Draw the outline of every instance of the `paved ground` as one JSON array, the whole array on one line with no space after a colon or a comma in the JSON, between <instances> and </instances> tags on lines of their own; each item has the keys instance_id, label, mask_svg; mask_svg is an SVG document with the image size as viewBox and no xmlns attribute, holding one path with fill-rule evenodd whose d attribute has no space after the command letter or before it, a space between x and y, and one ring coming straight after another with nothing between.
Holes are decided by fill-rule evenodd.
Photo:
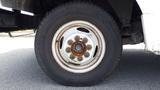
<instances>
[{"instance_id":1,"label":"paved ground","mask_svg":"<svg viewBox=\"0 0 160 90\"><path fill-rule=\"evenodd\" d=\"M115 71L112 76L111 76L102 83L99 85L91 87L67 87L56 84L56 83L48 78L43 72L38 65L35 56L33 46L34 37L20 37L12 38L4 37L0 37L0 90L158 90L160 87L160 56L157 56L150 53L147 53L142 50L134 50L130 49L124 51L122 59L119 66L118 67Z\"/></svg>"}]
</instances>

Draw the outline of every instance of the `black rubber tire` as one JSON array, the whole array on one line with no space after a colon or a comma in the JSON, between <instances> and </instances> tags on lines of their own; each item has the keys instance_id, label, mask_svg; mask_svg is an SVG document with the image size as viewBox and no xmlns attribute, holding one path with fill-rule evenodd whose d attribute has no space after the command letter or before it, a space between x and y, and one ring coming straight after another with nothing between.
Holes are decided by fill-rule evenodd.
<instances>
[{"instance_id":1,"label":"black rubber tire","mask_svg":"<svg viewBox=\"0 0 160 90\"><path fill-rule=\"evenodd\" d=\"M35 42L35 51L38 62L41 67L47 75L57 82L64 85L75 86L88 86L97 84L102 81L109 75L110 75L117 65L120 59L122 51L121 37L116 23L109 13L94 5L85 3L70 3L61 6L50 12L45 18L42 22L37 32ZM52 40L54 36L54 34L58 29L60 27L64 24L71 21L75 21L73 20L82 20L87 21L93 24L99 28L103 34L105 38L106 44L106 52L104 57L101 63L93 70L89 72L80 74L72 73L65 70L58 65L55 60L52 54L51 46L52 44Z\"/></svg>"}]
</instances>

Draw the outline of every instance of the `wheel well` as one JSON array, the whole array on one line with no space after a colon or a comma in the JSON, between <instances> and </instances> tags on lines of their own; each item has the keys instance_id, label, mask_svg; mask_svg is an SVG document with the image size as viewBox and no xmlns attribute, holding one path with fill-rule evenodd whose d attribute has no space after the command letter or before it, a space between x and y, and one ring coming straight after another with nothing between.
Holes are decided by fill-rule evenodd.
<instances>
[{"instance_id":1,"label":"wheel well","mask_svg":"<svg viewBox=\"0 0 160 90\"><path fill-rule=\"evenodd\" d=\"M18 0L22 5L17 4L19 3L12 3L15 4L10 6L12 7L16 10L26 10L32 12L37 16L42 19L45 15L53 9L63 4L73 2L82 2L91 3L98 6L106 11L111 14L116 21L119 27L121 28L130 26L131 19L133 6L135 0L99 0L101 1L97 0L28 0L24 2L20 0ZM10 4L13 2L8 3ZM23 3L25 4L22 4Z\"/></svg>"},{"instance_id":2,"label":"wheel well","mask_svg":"<svg viewBox=\"0 0 160 90\"><path fill-rule=\"evenodd\" d=\"M142 12L136 0L99 0L101 1L97 0L57 0L59 1L53 0L41 0L43 5L40 6L42 6L40 12L40 13L45 14L49 12L53 9L66 3L75 2L83 2L90 3L96 5L109 13L114 19L119 27L119 28L121 32L122 37L124 41L124 44L134 44L139 43L145 41L143 40L142 25L141 18Z\"/></svg>"},{"instance_id":3,"label":"wheel well","mask_svg":"<svg viewBox=\"0 0 160 90\"><path fill-rule=\"evenodd\" d=\"M106 11L111 14L116 21L119 27L121 26L121 22L117 15L108 1L109 0L100 0L102 1L96 0L57 0L59 1L51 0L41 0L40 7L41 5L41 10L37 8L40 6L38 5L37 4L38 7L33 7L35 8L35 12L38 14L42 15L42 17L46 15L45 14L49 12L53 9L64 4L74 2L83 2L90 3L96 5Z\"/></svg>"},{"instance_id":4,"label":"wheel well","mask_svg":"<svg viewBox=\"0 0 160 90\"><path fill-rule=\"evenodd\" d=\"M140 8L138 4L135 0L97 0L29 0L24 4L26 5L20 5L24 7L20 7L14 8L14 11L18 11L18 12L15 12L14 15L12 15L13 20L11 19L13 21L12 25L21 28L37 28L39 24L48 12L49 12L53 9L64 4L74 2L83 2L90 3L96 5L104 10L109 13L113 17L120 29L122 37L124 37L128 39L128 37L130 38L133 34L134 33L134 38L136 37L135 32L137 33L138 31L138 37L136 38L139 38L139 33L142 33L142 26L141 17L142 13ZM19 14L19 10L25 10L23 9L30 11L34 13L35 15L34 17L30 17ZM142 41L142 39L140 40L136 40L138 39L134 40L134 44L136 42ZM1 25L1 22L0 24L1 26L5 26L3 25ZM6 22L6 20L2 20L4 21ZM9 15L11 14L6 13ZM17 29L16 27L15 29ZM130 39L129 41L131 41ZM16 3L15 4L16 6ZM27 5L29 6L26 6ZM19 19L20 18L22 19ZM9 25L6 25L7 26ZM128 44L128 41L127 42Z\"/></svg>"}]
</instances>

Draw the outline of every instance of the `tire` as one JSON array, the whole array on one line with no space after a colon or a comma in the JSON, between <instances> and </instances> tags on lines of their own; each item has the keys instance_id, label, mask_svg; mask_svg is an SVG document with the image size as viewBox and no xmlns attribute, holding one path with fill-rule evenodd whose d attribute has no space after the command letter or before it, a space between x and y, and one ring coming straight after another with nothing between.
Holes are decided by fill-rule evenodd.
<instances>
[{"instance_id":1,"label":"tire","mask_svg":"<svg viewBox=\"0 0 160 90\"><path fill-rule=\"evenodd\" d=\"M35 51L38 62L40 66L48 76L57 82L64 85L75 86L88 86L97 84L102 81L105 80L106 77L110 75L117 65L120 59L122 51L121 37L118 29L117 25L111 15L109 14L105 11L94 5L85 3L70 3L59 7L49 13L42 22L37 32L35 40ZM62 57L67 56L66 52L62 53L60 52L64 50L65 45L55 44L55 43L59 43L62 41L56 41L56 39L54 44L54 37L55 38L58 38L58 36L62 30L58 30L63 27L61 26L66 26L68 22L68 24L74 24L79 23L83 24L88 25L92 25L91 29L95 27L95 30L93 30L93 33L90 32L89 34L93 34L93 36L97 38L95 39L92 37L88 37L88 43L93 41L93 50L95 50L97 57L93 57L92 51L89 57L91 56L92 57L88 59L85 57L84 59L82 56L81 60L84 60L84 62L78 61L76 60L80 60L79 56L69 57L72 61L63 61L68 59ZM86 28L81 28L83 36L87 33ZM82 45L86 43L80 42L79 44L75 44L75 46ZM74 53L70 51L76 48L71 48L70 47L69 52L73 54ZM74 31L68 30L64 30L64 31L68 32L72 33ZM98 49L95 49L94 43L96 42ZM80 51L76 51L76 53L80 54ZM79 26L80 27L76 27L76 30L77 30L81 27ZM71 47L74 46L72 41ZM85 50L80 46L81 50ZM79 31L77 31L76 32L77 36ZM72 34L71 33L68 37L72 36ZM77 58L74 61L73 58ZM63 62L67 64L63 65ZM85 67L85 64L89 66ZM88 65L91 64L91 61L93 65ZM64 35L63 39L66 36ZM84 37L83 39L83 40L85 41ZM60 57L60 59L58 58L56 57ZM76 38L75 41L76 43ZM99 47L100 44L100 49ZM88 47L87 50L89 49ZM60 54L59 56L57 55ZM69 66L64 66L67 65Z\"/></svg>"}]
</instances>

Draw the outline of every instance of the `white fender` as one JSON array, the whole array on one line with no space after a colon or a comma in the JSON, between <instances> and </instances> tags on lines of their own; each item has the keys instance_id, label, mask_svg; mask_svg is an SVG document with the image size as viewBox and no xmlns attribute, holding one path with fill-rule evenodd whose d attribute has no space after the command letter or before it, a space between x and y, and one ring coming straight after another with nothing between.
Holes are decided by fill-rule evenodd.
<instances>
[{"instance_id":1,"label":"white fender","mask_svg":"<svg viewBox=\"0 0 160 90\"><path fill-rule=\"evenodd\" d=\"M158 0L137 0L138 4L139 4L141 9L143 13L142 17L143 25L143 29L145 41L145 49L152 52L156 54L159 54L160 56L160 1Z\"/></svg>"}]
</instances>

